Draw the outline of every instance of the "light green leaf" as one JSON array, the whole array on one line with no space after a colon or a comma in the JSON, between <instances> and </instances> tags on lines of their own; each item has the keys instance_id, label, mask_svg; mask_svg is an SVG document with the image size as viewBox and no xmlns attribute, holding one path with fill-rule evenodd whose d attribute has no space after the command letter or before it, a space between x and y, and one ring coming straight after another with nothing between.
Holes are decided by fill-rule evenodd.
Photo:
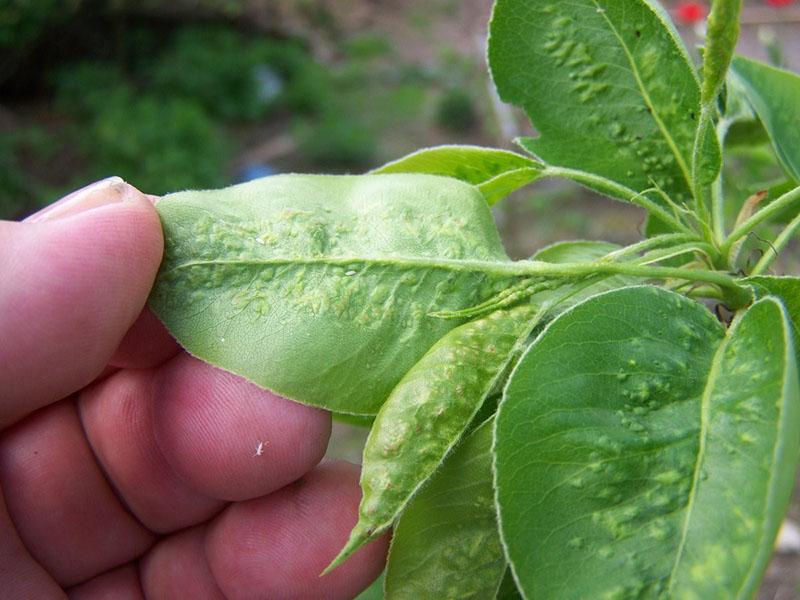
<instances>
[{"instance_id":1,"label":"light green leaf","mask_svg":"<svg viewBox=\"0 0 800 600\"><path fill-rule=\"evenodd\" d=\"M725 80L728 69L734 53L740 30L739 17L742 5L742 0L713 0L710 14L707 21L706 46L703 54L701 103L705 105L714 101L720 88Z\"/></svg>"},{"instance_id":2,"label":"light green leaf","mask_svg":"<svg viewBox=\"0 0 800 600\"><path fill-rule=\"evenodd\" d=\"M735 57L731 71L741 84L744 92L752 106L760 118L769 134L778 157L789 175L795 180L800 180L800 136L797 132L800 128L800 75L742 57Z\"/></svg>"},{"instance_id":3,"label":"light green leaf","mask_svg":"<svg viewBox=\"0 0 800 600\"><path fill-rule=\"evenodd\" d=\"M480 303L509 285L502 267L512 264L505 254L486 202L474 187L450 178L427 175L320 176L308 175L280 175L218 191L182 192L165 197L157 205L165 233L165 257L150 299L152 309L189 353L289 398L342 413L375 414L398 381L438 339L463 321L428 316L436 310L458 310Z\"/></svg>"},{"instance_id":4,"label":"light green leaf","mask_svg":"<svg viewBox=\"0 0 800 600\"><path fill-rule=\"evenodd\" d=\"M538 250L530 259L553 263L569 263L586 262L600 259L608 254L622 248L617 244L603 241L581 240L570 240L555 243Z\"/></svg>"},{"instance_id":5,"label":"light green leaf","mask_svg":"<svg viewBox=\"0 0 800 600\"><path fill-rule=\"evenodd\" d=\"M394 530L387 567L386 600L458 600L470 598L477 600L492 598L499 586L506 570L506 563L497 528L492 488L491 453L493 418L475 430L457 447L418 495L411 501Z\"/></svg>"},{"instance_id":6,"label":"light green leaf","mask_svg":"<svg viewBox=\"0 0 800 600\"><path fill-rule=\"evenodd\" d=\"M521 145L547 164L595 174L640 193L657 185L677 203L685 203L692 197L692 154L700 109L700 88L694 68L678 35L664 11L646 0L577 0L569 2L550 0L497 0L490 28L489 59L494 80L502 99L523 107L541 136L522 140ZM702 183L711 183L719 171L720 157L715 135L710 131L703 146L700 174ZM601 191L629 201L606 185Z\"/></svg>"},{"instance_id":7,"label":"light green leaf","mask_svg":"<svg viewBox=\"0 0 800 600\"><path fill-rule=\"evenodd\" d=\"M501 530L508 557L524 595L530 598L750 598L758 586L790 497L800 446L800 394L788 320L780 303L768 298L755 303L727 333L704 307L681 296L653 287L633 287L596 296L558 317L533 344L513 372L497 416L495 436L495 480Z\"/></svg>"},{"instance_id":8,"label":"light green leaf","mask_svg":"<svg viewBox=\"0 0 800 600\"><path fill-rule=\"evenodd\" d=\"M402 379L381 408L365 443L361 477L362 496L359 508L359 518L344 548L325 570L326 573L339 565L361 546L380 535L394 523L414 495L436 470L464 433L499 379L521 352L525 342L536 324L539 310L529 304L506 311L496 311L484 317L460 326L441 338L431 349Z\"/></svg>"},{"instance_id":9,"label":"light green leaf","mask_svg":"<svg viewBox=\"0 0 800 600\"><path fill-rule=\"evenodd\" d=\"M464 145L445 145L421 150L376 169L372 173L423 173L451 177L477 186L491 206L514 191L536 180L542 168L540 164L527 157L511 152L503 150Z\"/></svg>"}]
</instances>

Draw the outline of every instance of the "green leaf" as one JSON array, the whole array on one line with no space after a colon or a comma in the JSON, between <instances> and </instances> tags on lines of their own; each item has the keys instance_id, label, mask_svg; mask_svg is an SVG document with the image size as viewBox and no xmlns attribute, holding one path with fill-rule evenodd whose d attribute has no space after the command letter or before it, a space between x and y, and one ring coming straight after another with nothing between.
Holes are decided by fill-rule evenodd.
<instances>
[{"instance_id":1,"label":"green leaf","mask_svg":"<svg viewBox=\"0 0 800 600\"><path fill-rule=\"evenodd\" d=\"M383 600L384 596L384 590L385 570L370 586L355 598L355 600Z\"/></svg>"},{"instance_id":2,"label":"green leaf","mask_svg":"<svg viewBox=\"0 0 800 600\"><path fill-rule=\"evenodd\" d=\"M570 240L555 243L538 250L530 259L553 263L569 263L586 262L600 259L610 253L621 249L621 245L603 241L579 240Z\"/></svg>"},{"instance_id":3,"label":"green leaf","mask_svg":"<svg viewBox=\"0 0 800 600\"><path fill-rule=\"evenodd\" d=\"M714 101L726 77L727 72L734 53L740 30L739 19L743 0L713 0L710 14L707 21L706 46L703 54L701 103L705 105L710 104Z\"/></svg>"},{"instance_id":4,"label":"green leaf","mask_svg":"<svg viewBox=\"0 0 800 600\"><path fill-rule=\"evenodd\" d=\"M494 597L506 570L506 563L497 528L493 497L491 462L492 426L495 419L490 419L474 431L457 447L423 489L409 504L394 530L387 568L386 595L387 600L457 600L470 598L481 600Z\"/></svg>"},{"instance_id":5,"label":"green leaf","mask_svg":"<svg viewBox=\"0 0 800 600\"><path fill-rule=\"evenodd\" d=\"M438 339L463 321L428 316L436 310L459 310L482 302L510 284L503 269L513 264L505 254L486 202L474 187L450 178L420 175L318 176L312 175L280 175L217 191L183 192L167 196L157 204L165 235L165 255L149 304L189 353L289 398L342 413L375 414L398 381Z\"/></svg>"},{"instance_id":6,"label":"green leaf","mask_svg":"<svg viewBox=\"0 0 800 600\"><path fill-rule=\"evenodd\" d=\"M508 558L526 598L750 598L757 587L790 497L800 446L800 393L789 325L781 304L770 298L756 302L727 333L704 307L679 295L652 287L634 287L595 296L556 319L534 343L515 369L498 412L495 436L495 480L501 530Z\"/></svg>"},{"instance_id":7,"label":"green leaf","mask_svg":"<svg viewBox=\"0 0 800 600\"><path fill-rule=\"evenodd\" d=\"M729 70L725 83L724 94L724 114L718 126L720 133L720 138L725 147L734 146L753 146L763 143L769 143L769 138L767 133L748 100L744 84L733 71Z\"/></svg>"},{"instance_id":8,"label":"green leaf","mask_svg":"<svg viewBox=\"0 0 800 600\"><path fill-rule=\"evenodd\" d=\"M522 600L522 597L517 588L510 569L508 567L495 597L495 600Z\"/></svg>"},{"instance_id":9,"label":"green leaf","mask_svg":"<svg viewBox=\"0 0 800 600\"><path fill-rule=\"evenodd\" d=\"M523 107L541 136L522 140L521 145L547 164L593 173L639 193L657 185L676 202L685 203L692 197L691 161L700 109L700 87L689 57L666 13L655 4L644 0L577 0L569 2L550 0L497 0L490 28L489 59L494 80L502 99ZM710 131L703 149L701 181L708 184L715 179L721 162L715 135ZM616 193L606 185L602 193Z\"/></svg>"},{"instance_id":10,"label":"green leaf","mask_svg":"<svg viewBox=\"0 0 800 600\"><path fill-rule=\"evenodd\" d=\"M324 571L328 572L343 562L361 546L380 535L392 525L414 495L436 470L463 434L506 369L519 355L526 340L537 322L537 309L528 304L506 311L496 311L485 317L460 326L441 338L431 349L403 378L386 401L378 414L365 444L361 477L362 498L359 508L359 518L344 548Z\"/></svg>"},{"instance_id":11,"label":"green leaf","mask_svg":"<svg viewBox=\"0 0 800 600\"><path fill-rule=\"evenodd\" d=\"M798 354L798 360L800 360L800 346L798 342L800 338L800 278L784 276L753 276L743 280L742 283L748 283L754 287L757 299L771 295L780 298L791 320L793 327L793 336L795 343L795 349Z\"/></svg>"},{"instance_id":12,"label":"green leaf","mask_svg":"<svg viewBox=\"0 0 800 600\"><path fill-rule=\"evenodd\" d=\"M741 84L744 92L768 132L779 159L790 176L795 180L800 180L800 137L797 133L800 121L800 75L742 57L735 57L731 71Z\"/></svg>"},{"instance_id":13,"label":"green leaf","mask_svg":"<svg viewBox=\"0 0 800 600\"><path fill-rule=\"evenodd\" d=\"M492 205L514 191L536 180L542 168L540 164L526 157L509 151L464 145L446 145L420 150L376 169L372 173L424 173L455 178L478 187L485 197L487 202Z\"/></svg>"}]
</instances>

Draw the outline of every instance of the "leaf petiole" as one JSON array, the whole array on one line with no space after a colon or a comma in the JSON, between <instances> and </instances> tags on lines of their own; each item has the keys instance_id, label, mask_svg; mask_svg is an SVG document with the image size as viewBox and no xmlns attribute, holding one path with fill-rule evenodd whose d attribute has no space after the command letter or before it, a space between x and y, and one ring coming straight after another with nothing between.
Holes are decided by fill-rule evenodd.
<instances>
[{"instance_id":1,"label":"leaf petiole","mask_svg":"<svg viewBox=\"0 0 800 600\"><path fill-rule=\"evenodd\" d=\"M800 214L798 214L781 232L775 240L770 246L770 250L764 254L753 269L750 275L758 275L764 272L772 263L793 237L800 229Z\"/></svg>"},{"instance_id":2,"label":"leaf petiole","mask_svg":"<svg viewBox=\"0 0 800 600\"><path fill-rule=\"evenodd\" d=\"M638 193L633 190L604 177L590 173L578 170L547 165L541 172L540 178L552 177L569 179L606 194L612 197L622 199L644 208L651 214L668 224L675 230L688 234L694 234L692 230L642 193Z\"/></svg>"}]
</instances>

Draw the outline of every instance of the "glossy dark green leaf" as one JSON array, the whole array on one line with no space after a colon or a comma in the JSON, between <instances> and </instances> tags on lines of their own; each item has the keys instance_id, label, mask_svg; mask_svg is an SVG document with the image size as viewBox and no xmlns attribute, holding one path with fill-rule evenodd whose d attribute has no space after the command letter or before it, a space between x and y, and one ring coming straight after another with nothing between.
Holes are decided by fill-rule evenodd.
<instances>
[{"instance_id":1,"label":"glossy dark green leaf","mask_svg":"<svg viewBox=\"0 0 800 600\"><path fill-rule=\"evenodd\" d=\"M518 357L537 320L538 309L530 305L523 305L513 309L497 311L456 328L440 339L422 359L403 377L379 411L364 447L360 484L362 489L358 520L344 548L326 569L325 573L339 565L364 544L380 535L394 523L414 495L433 474L461 437L510 363Z\"/></svg>"},{"instance_id":2,"label":"glossy dark green leaf","mask_svg":"<svg viewBox=\"0 0 800 600\"><path fill-rule=\"evenodd\" d=\"M693 65L668 16L656 3L643 0L497 0L490 27L489 58L493 79L502 98L525 109L540 137L521 140L521 145L547 164L593 173L640 193L657 185L676 202L687 202L692 194L691 163L700 107L700 87ZM704 184L715 180L721 162L715 136L710 130L703 148L700 175ZM601 192L613 195L613 191L601 188Z\"/></svg>"},{"instance_id":3,"label":"glossy dark green leaf","mask_svg":"<svg viewBox=\"0 0 800 600\"><path fill-rule=\"evenodd\" d=\"M432 600L491 599L497 591L506 570L506 564L496 524L491 470L492 418L475 430L457 447L418 495L411 501L394 530L387 568L386 595L387 600Z\"/></svg>"},{"instance_id":4,"label":"glossy dark green leaf","mask_svg":"<svg viewBox=\"0 0 800 600\"><path fill-rule=\"evenodd\" d=\"M751 105L760 118L769 134L778 157L789 175L795 180L800 180L800 137L797 133L800 121L800 76L794 73L742 57L735 57L732 67L732 73L738 80Z\"/></svg>"},{"instance_id":5,"label":"glossy dark green leaf","mask_svg":"<svg viewBox=\"0 0 800 600\"><path fill-rule=\"evenodd\" d=\"M496 595L495 600L522 600L522 597L517 588L511 572L510 568L507 568L500 586Z\"/></svg>"},{"instance_id":6,"label":"glossy dark green leaf","mask_svg":"<svg viewBox=\"0 0 800 600\"><path fill-rule=\"evenodd\" d=\"M400 378L439 338L463 321L430 317L432 311L461 309L478 304L509 284L503 268L509 266L486 201L474 187L451 178L423 175L319 176L311 175L280 175L218 191L182 192L165 197L157 205L165 233L165 256L149 304L180 343L194 355L289 398L342 413L375 414Z\"/></svg>"},{"instance_id":7,"label":"glossy dark green leaf","mask_svg":"<svg viewBox=\"0 0 800 600\"><path fill-rule=\"evenodd\" d=\"M727 333L704 307L681 296L653 287L634 287L595 296L557 318L531 346L512 375L498 413L495 435L495 478L501 533L512 568L526 598L749 598L757 588L790 497L800 446L800 395L789 324L781 304L768 298L755 303Z\"/></svg>"},{"instance_id":8,"label":"glossy dark green leaf","mask_svg":"<svg viewBox=\"0 0 800 600\"><path fill-rule=\"evenodd\" d=\"M478 187L490 205L494 204L512 192L534 181L539 175L541 165L527 157L509 151L472 146L446 145L420 150L376 169L373 173L424 173L455 178Z\"/></svg>"}]
</instances>

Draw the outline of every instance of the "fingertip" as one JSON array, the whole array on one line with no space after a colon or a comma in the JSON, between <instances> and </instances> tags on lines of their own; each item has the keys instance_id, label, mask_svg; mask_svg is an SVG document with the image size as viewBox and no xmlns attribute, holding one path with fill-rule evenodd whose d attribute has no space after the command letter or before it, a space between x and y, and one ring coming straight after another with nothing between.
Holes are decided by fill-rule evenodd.
<instances>
[{"instance_id":1,"label":"fingertip","mask_svg":"<svg viewBox=\"0 0 800 600\"><path fill-rule=\"evenodd\" d=\"M0 328L3 332L3 342L0 346L0 364L4 365L0 386L4 391L6 418L12 420L82 388L100 373L145 304L162 257L163 239L159 218L151 202L134 188L127 186L124 193L111 203L95 205L76 213L59 207L60 214L23 223L4 224L1 256L4 284L0 289Z\"/></svg>"}]
</instances>

